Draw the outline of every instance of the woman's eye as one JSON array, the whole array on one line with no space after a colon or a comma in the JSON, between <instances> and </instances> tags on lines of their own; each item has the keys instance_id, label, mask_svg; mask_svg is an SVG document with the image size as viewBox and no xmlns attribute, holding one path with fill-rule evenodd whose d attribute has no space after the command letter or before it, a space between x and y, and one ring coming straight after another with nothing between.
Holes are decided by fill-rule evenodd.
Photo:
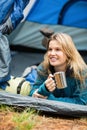
<instances>
[{"instance_id":1,"label":"woman's eye","mask_svg":"<svg viewBox=\"0 0 87 130\"><path fill-rule=\"evenodd\" d=\"M52 50L57 51L61 51L61 49L59 48L51 49L53 48L48 48L48 51L54 51Z\"/></svg>"},{"instance_id":2,"label":"woman's eye","mask_svg":"<svg viewBox=\"0 0 87 130\"><path fill-rule=\"evenodd\" d=\"M49 48L48 51L51 51L53 49Z\"/></svg>"},{"instance_id":3,"label":"woman's eye","mask_svg":"<svg viewBox=\"0 0 87 130\"><path fill-rule=\"evenodd\" d=\"M56 51L60 51L60 48L57 48Z\"/></svg>"}]
</instances>

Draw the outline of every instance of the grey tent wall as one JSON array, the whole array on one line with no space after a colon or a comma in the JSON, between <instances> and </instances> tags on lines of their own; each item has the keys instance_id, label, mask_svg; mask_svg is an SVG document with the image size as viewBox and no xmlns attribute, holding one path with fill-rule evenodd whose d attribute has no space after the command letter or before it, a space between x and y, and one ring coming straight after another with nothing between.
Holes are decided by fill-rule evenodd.
<instances>
[{"instance_id":1,"label":"grey tent wall","mask_svg":"<svg viewBox=\"0 0 87 130\"><path fill-rule=\"evenodd\" d=\"M59 102L57 101L53 101L45 99L35 98L27 96L23 96L18 94L13 94L4 92L0 92L0 104L4 104L14 106L31 108L35 109L39 111L47 112L48 113L52 113L58 115L76 117L87 117L87 106L83 105L79 105L70 103Z\"/></svg>"},{"instance_id":2,"label":"grey tent wall","mask_svg":"<svg viewBox=\"0 0 87 130\"><path fill-rule=\"evenodd\" d=\"M42 28L45 28L46 27L55 31L56 32L62 32L67 33L72 36L73 39L78 50L86 50L87 52L87 29L77 28L65 26L59 25L54 25L40 24L38 23L25 21L25 22L20 23L16 29L8 36L9 42L10 40L10 45L20 45L33 48L40 49L44 50L45 48L42 46L41 42L43 37L39 30Z\"/></svg>"}]
</instances>

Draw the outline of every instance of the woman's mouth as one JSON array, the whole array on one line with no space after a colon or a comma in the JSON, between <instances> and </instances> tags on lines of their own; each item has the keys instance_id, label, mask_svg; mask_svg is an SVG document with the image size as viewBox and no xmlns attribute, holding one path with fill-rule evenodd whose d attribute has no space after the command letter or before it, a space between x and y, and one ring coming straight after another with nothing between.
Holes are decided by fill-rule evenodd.
<instances>
[{"instance_id":1,"label":"woman's mouth","mask_svg":"<svg viewBox=\"0 0 87 130\"><path fill-rule=\"evenodd\" d=\"M51 58L50 59L51 62L56 62L58 60L54 57L53 57Z\"/></svg>"}]
</instances>

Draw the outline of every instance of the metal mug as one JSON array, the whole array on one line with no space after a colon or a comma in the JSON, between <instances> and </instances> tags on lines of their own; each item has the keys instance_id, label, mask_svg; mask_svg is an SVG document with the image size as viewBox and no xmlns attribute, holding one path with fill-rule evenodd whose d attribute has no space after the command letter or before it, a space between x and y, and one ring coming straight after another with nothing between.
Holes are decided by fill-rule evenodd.
<instances>
[{"instance_id":1,"label":"metal mug","mask_svg":"<svg viewBox=\"0 0 87 130\"><path fill-rule=\"evenodd\" d=\"M67 87L66 76L65 77L65 72L57 72L55 73L54 74L54 78L58 89L62 89Z\"/></svg>"}]
</instances>

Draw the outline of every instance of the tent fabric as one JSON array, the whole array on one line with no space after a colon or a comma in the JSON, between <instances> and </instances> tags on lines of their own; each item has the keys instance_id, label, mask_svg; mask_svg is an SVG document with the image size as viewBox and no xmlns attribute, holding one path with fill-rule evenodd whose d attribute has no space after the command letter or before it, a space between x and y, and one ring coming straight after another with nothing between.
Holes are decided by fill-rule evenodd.
<instances>
[{"instance_id":1,"label":"tent fabric","mask_svg":"<svg viewBox=\"0 0 87 130\"><path fill-rule=\"evenodd\" d=\"M23 11L26 6L29 2L29 0L1 0L0 3L0 11L1 9L0 16L0 25L4 24L9 17L11 18L11 20L14 30L16 27L20 22L23 18L24 16L23 15Z\"/></svg>"},{"instance_id":2,"label":"tent fabric","mask_svg":"<svg viewBox=\"0 0 87 130\"><path fill-rule=\"evenodd\" d=\"M72 0L74 1L70 1L65 4L61 11L60 16L61 16L58 21L58 24L69 26L71 26L83 28L87 28L87 13L84 12L87 12L87 1L85 0Z\"/></svg>"},{"instance_id":3,"label":"tent fabric","mask_svg":"<svg viewBox=\"0 0 87 130\"><path fill-rule=\"evenodd\" d=\"M12 45L20 45L33 48L43 50L44 50L46 49L42 46L42 42L43 36L40 32L41 27L42 28L46 28L45 27L50 29L56 32L62 32L67 33L72 36L73 39L78 50L87 50L87 29L78 28L66 26L60 25L55 25L41 24L33 22L23 21L25 22L20 23L16 29L8 36L9 42Z\"/></svg>"},{"instance_id":4,"label":"tent fabric","mask_svg":"<svg viewBox=\"0 0 87 130\"><path fill-rule=\"evenodd\" d=\"M13 26L13 30L11 30L12 32L10 36L8 36L10 40L10 44L15 45L23 45L23 46L41 49L45 49L44 48L41 44L41 38L43 38L39 31L42 27L46 27L54 29L54 31L59 32L65 32L70 34L75 40L75 42L77 49L82 50L87 50L87 44L86 46L87 39L86 34L87 36L87 31L86 33L87 27L87 13L84 12L87 12L87 0L72 0L74 1L68 0L62 0L64 1L58 0L55 1L51 0L50 1L44 0L45 1L39 0L35 0L35 2L33 1L34 4L30 7L29 13L27 9L26 15L27 14L28 14L23 23L21 23L21 22L24 17L24 13L23 13L27 5L31 3L29 0L7 0L9 1L4 0L2 1L0 1L0 7L1 11L0 16L0 24L2 24L8 14L10 9L12 8L12 11L9 17L10 17L10 19L11 29ZM16 31L17 24L19 26ZM81 27L82 31L80 29ZM1 25L0 27L1 29Z\"/></svg>"},{"instance_id":5,"label":"tent fabric","mask_svg":"<svg viewBox=\"0 0 87 130\"><path fill-rule=\"evenodd\" d=\"M12 75L17 77L20 76L26 77L29 81L31 76L33 81L34 75L33 78L31 74L30 74L28 79L27 75L28 76L27 74L26 76L24 71L28 68L31 68L32 65L38 65L43 59L44 54L40 52L34 52L30 52L30 50L33 51L30 49L28 52L20 51L11 51L12 58L11 62L11 66L10 70L11 68L11 73ZM33 73L37 73L35 72L33 71ZM24 49L24 48L25 47L21 48Z\"/></svg>"},{"instance_id":6,"label":"tent fabric","mask_svg":"<svg viewBox=\"0 0 87 130\"><path fill-rule=\"evenodd\" d=\"M33 108L40 111L51 113L53 113L57 115L69 116L80 117L82 116L87 117L87 106L74 104L70 103L59 102L57 101L53 101L45 99L35 98L27 96L23 96L18 94L14 94L8 93L2 91L1 93L0 91L0 103L3 104L15 106L24 107L28 107Z\"/></svg>"},{"instance_id":7,"label":"tent fabric","mask_svg":"<svg viewBox=\"0 0 87 130\"><path fill-rule=\"evenodd\" d=\"M11 18L13 27L16 28L16 26L20 23L24 16L23 13L24 8L25 8L29 1L30 0L15 0L13 8L13 10L10 16Z\"/></svg>"},{"instance_id":8,"label":"tent fabric","mask_svg":"<svg viewBox=\"0 0 87 130\"><path fill-rule=\"evenodd\" d=\"M50 1L44 0L45 1L39 0L34 2L34 4L30 10L29 13L25 12L28 14L26 18L27 21L30 21L45 24L58 24L68 26L76 27L87 28L87 13L84 12L87 12L87 1L85 0L72 0L74 1L68 0L62 0L64 1L58 0L55 1L51 0ZM12 22L13 28L14 28L20 23L24 16L23 12L26 7L30 2L30 0L2 0L4 1L0 1L0 11L1 9L0 18L0 24L3 24L8 17L10 17Z\"/></svg>"},{"instance_id":9,"label":"tent fabric","mask_svg":"<svg viewBox=\"0 0 87 130\"><path fill-rule=\"evenodd\" d=\"M9 12L9 11L12 7L14 3L14 0L1 0L0 3L0 24L3 24L4 23L7 16Z\"/></svg>"},{"instance_id":10,"label":"tent fabric","mask_svg":"<svg viewBox=\"0 0 87 130\"><path fill-rule=\"evenodd\" d=\"M39 0L37 1L36 1L30 12L27 17L26 20L40 23L47 24L57 24L58 18L59 13L61 9L64 4L65 2L66 4L66 0L65 0L62 2L60 2L60 0L53 1L53 0L48 1L44 0L45 1Z\"/></svg>"},{"instance_id":11,"label":"tent fabric","mask_svg":"<svg viewBox=\"0 0 87 130\"><path fill-rule=\"evenodd\" d=\"M48 0L41 1L43 0L39 0L37 1L36 1L30 12L27 17L26 20L29 21L45 24L56 24L54 25L58 24L68 26L76 27L87 28L87 13L84 12L87 12L87 1L85 0L62 0L64 1L59 0L53 1L54 0L46 1Z\"/></svg>"}]
</instances>

